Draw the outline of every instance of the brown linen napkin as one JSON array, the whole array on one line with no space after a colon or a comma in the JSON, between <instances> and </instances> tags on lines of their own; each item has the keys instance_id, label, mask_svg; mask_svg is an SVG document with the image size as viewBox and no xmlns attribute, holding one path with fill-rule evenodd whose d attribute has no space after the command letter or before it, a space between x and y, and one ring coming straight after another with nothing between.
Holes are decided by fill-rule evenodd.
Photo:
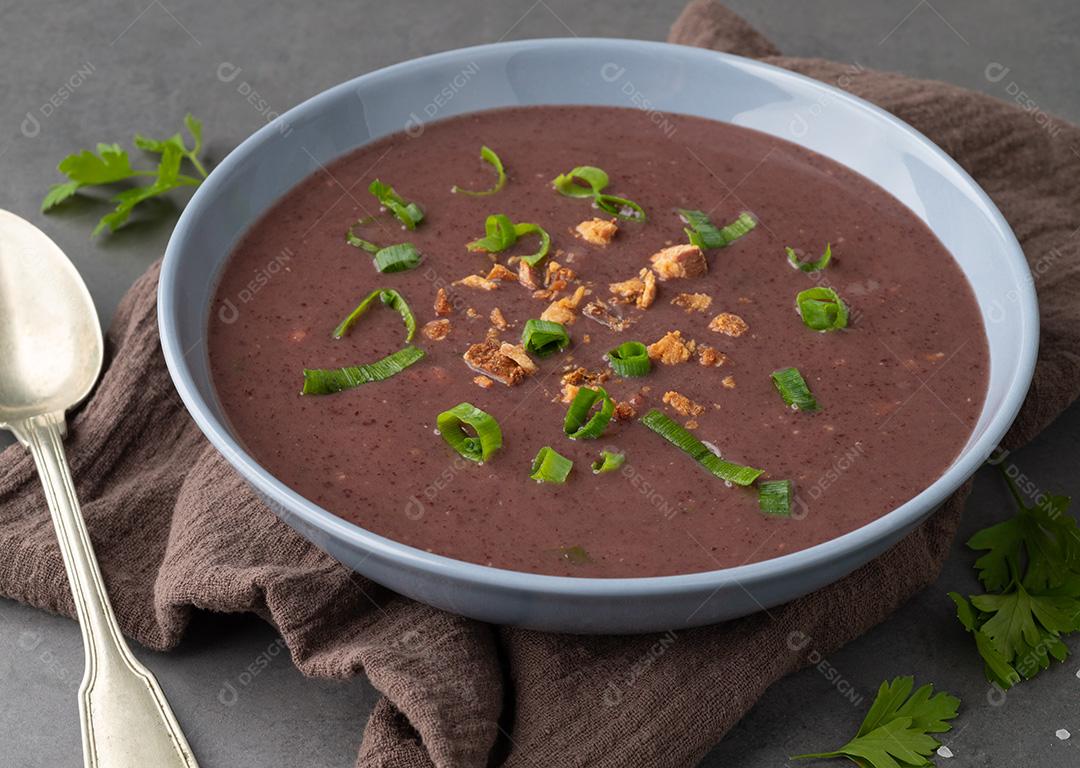
<instances>
[{"instance_id":1,"label":"brown linen napkin","mask_svg":"<svg viewBox=\"0 0 1080 768\"><path fill-rule=\"evenodd\" d=\"M747 711L773 681L806 664L810 649L825 655L874 626L936 577L956 529L967 488L895 548L840 582L787 605L715 627L642 637L574 637L483 625L404 599L346 570L275 518L203 439L174 394L158 345L155 314L156 265L131 288L108 335L110 363L93 398L74 419L68 449L89 527L123 630L141 643L163 651L177 645L194 609L257 613L280 630L298 667L307 675L342 678L364 672L384 695L366 726L358 766L692 766ZM1033 389L1006 442L1011 448L1029 440L1080 394L1080 191L1080 129L1057 121L1050 130L1015 106L940 83L918 81L825 61L778 58L770 42L722 6L706 0L692 3L674 25L671 40L756 56L851 90L910 122L953 155L989 191L1024 244L1042 302L1042 349ZM0 453L0 594L70 616L74 611L59 553L31 462L20 447ZM800 652L788 647L793 631L809 640Z\"/></svg>"}]
</instances>

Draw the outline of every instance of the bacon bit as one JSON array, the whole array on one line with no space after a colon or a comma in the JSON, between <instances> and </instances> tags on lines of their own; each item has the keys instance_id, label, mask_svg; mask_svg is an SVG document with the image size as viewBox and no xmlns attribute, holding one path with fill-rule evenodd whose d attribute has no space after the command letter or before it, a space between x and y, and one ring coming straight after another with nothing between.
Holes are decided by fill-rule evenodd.
<instances>
[{"instance_id":1,"label":"bacon bit","mask_svg":"<svg viewBox=\"0 0 1080 768\"><path fill-rule=\"evenodd\" d=\"M662 402L668 405L679 414L685 416L697 416L701 414L705 411L705 407L694 402L685 396L675 391L666 391L662 397Z\"/></svg>"},{"instance_id":2,"label":"bacon bit","mask_svg":"<svg viewBox=\"0 0 1080 768\"><path fill-rule=\"evenodd\" d=\"M591 371L583 367L578 367L562 375L561 379L564 384L570 384L579 386L583 384L594 387L602 384L610 378L611 372L607 370Z\"/></svg>"},{"instance_id":3,"label":"bacon bit","mask_svg":"<svg viewBox=\"0 0 1080 768\"><path fill-rule=\"evenodd\" d=\"M614 294L618 298L623 300L627 303L635 301L643 292L645 287L642 278L635 277L624 281L609 284L609 291Z\"/></svg>"},{"instance_id":4,"label":"bacon bit","mask_svg":"<svg viewBox=\"0 0 1080 768\"><path fill-rule=\"evenodd\" d=\"M706 367L718 367L722 365L726 362L726 355L719 351L709 346L702 345L699 349L699 364Z\"/></svg>"},{"instance_id":5,"label":"bacon bit","mask_svg":"<svg viewBox=\"0 0 1080 768\"><path fill-rule=\"evenodd\" d=\"M748 330L749 326L740 316L733 314L724 312L719 314L712 319L709 324L710 330L724 334L733 337L739 337Z\"/></svg>"},{"instance_id":6,"label":"bacon bit","mask_svg":"<svg viewBox=\"0 0 1080 768\"><path fill-rule=\"evenodd\" d=\"M459 285L470 288L486 291L491 291L496 289L499 285L495 281L485 278L479 275L469 275L453 283L453 285Z\"/></svg>"},{"instance_id":7,"label":"bacon bit","mask_svg":"<svg viewBox=\"0 0 1080 768\"><path fill-rule=\"evenodd\" d=\"M673 305L681 307L688 313L696 311L705 312L712 303L712 298L708 294L698 293L679 293L671 302Z\"/></svg>"},{"instance_id":8,"label":"bacon bit","mask_svg":"<svg viewBox=\"0 0 1080 768\"><path fill-rule=\"evenodd\" d=\"M490 389L494 383L491 379L486 376L480 375L473 378L473 382L482 388L486 389Z\"/></svg>"},{"instance_id":9,"label":"bacon bit","mask_svg":"<svg viewBox=\"0 0 1080 768\"><path fill-rule=\"evenodd\" d=\"M540 275L538 270L525 261L518 261L518 280L522 285L531 290L539 288L541 281Z\"/></svg>"},{"instance_id":10,"label":"bacon bit","mask_svg":"<svg viewBox=\"0 0 1080 768\"><path fill-rule=\"evenodd\" d=\"M425 324L422 328L422 332L427 338L437 341L445 339L451 330L451 325L450 320L444 318L431 321Z\"/></svg>"},{"instance_id":11,"label":"bacon bit","mask_svg":"<svg viewBox=\"0 0 1080 768\"><path fill-rule=\"evenodd\" d=\"M496 307L491 310L489 317L490 321L494 327L500 330L504 330L508 327L508 323L500 309Z\"/></svg>"},{"instance_id":12,"label":"bacon bit","mask_svg":"<svg viewBox=\"0 0 1080 768\"><path fill-rule=\"evenodd\" d=\"M676 330L669 332L659 340L647 348L649 357L667 365L672 365L684 363L690 358L696 345L694 341L686 342L682 339L681 332Z\"/></svg>"},{"instance_id":13,"label":"bacon bit","mask_svg":"<svg viewBox=\"0 0 1080 768\"><path fill-rule=\"evenodd\" d=\"M655 299L657 291L656 282L656 275L650 270L646 268L641 271L640 275L643 282L644 288L641 294L637 297L636 306L641 309L646 309L651 306Z\"/></svg>"},{"instance_id":14,"label":"bacon bit","mask_svg":"<svg viewBox=\"0 0 1080 768\"><path fill-rule=\"evenodd\" d=\"M736 383L735 379L733 375L729 375L722 379L721 383L725 388L732 389L736 388Z\"/></svg>"},{"instance_id":15,"label":"bacon bit","mask_svg":"<svg viewBox=\"0 0 1080 768\"><path fill-rule=\"evenodd\" d=\"M529 374L535 373L538 369L536 365L529 356L523 346L503 342L499 348L499 352L505 357L509 358L515 362Z\"/></svg>"},{"instance_id":16,"label":"bacon bit","mask_svg":"<svg viewBox=\"0 0 1080 768\"><path fill-rule=\"evenodd\" d=\"M490 281L516 282L519 276L502 264L494 264L489 272L486 279Z\"/></svg>"},{"instance_id":17,"label":"bacon bit","mask_svg":"<svg viewBox=\"0 0 1080 768\"><path fill-rule=\"evenodd\" d=\"M685 422L685 427L690 430L698 429L699 424L695 419L691 419Z\"/></svg>"},{"instance_id":18,"label":"bacon bit","mask_svg":"<svg viewBox=\"0 0 1080 768\"><path fill-rule=\"evenodd\" d=\"M540 319L547 321L558 322L564 325L572 324L576 319L575 311L585 295L585 287L580 285L572 296L562 298L550 304L541 315Z\"/></svg>"},{"instance_id":19,"label":"bacon bit","mask_svg":"<svg viewBox=\"0 0 1080 768\"><path fill-rule=\"evenodd\" d=\"M519 384L530 374L516 359L506 356L502 351L502 344L488 337L484 342L474 344L469 347L463 357L468 366L475 371L485 374L507 386L513 386Z\"/></svg>"},{"instance_id":20,"label":"bacon bit","mask_svg":"<svg viewBox=\"0 0 1080 768\"><path fill-rule=\"evenodd\" d=\"M681 244L664 248L649 258L660 280L697 277L706 274L708 268L704 255L698 246L687 244Z\"/></svg>"},{"instance_id":21,"label":"bacon bit","mask_svg":"<svg viewBox=\"0 0 1080 768\"><path fill-rule=\"evenodd\" d=\"M440 287L437 291L436 297L434 305L434 310L437 315L447 316L453 313L453 305L449 299L448 295L445 289Z\"/></svg>"},{"instance_id":22,"label":"bacon bit","mask_svg":"<svg viewBox=\"0 0 1080 768\"><path fill-rule=\"evenodd\" d=\"M562 394L561 401L568 404L572 402L576 396L580 388L579 386L571 384L565 383L562 388Z\"/></svg>"},{"instance_id":23,"label":"bacon bit","mask_svg":"<svg viewBox=\"0 0 1080 768\"><path fill-rule=\"evenodd\" d=\"M637 415L637 411L632 403L624 401L616 403L613 414L613 418L617 421L623 422L633 420Z\"/></svg>"},{"instance_id":24,"label":"bacon bit","mask_svg":"<svg viewBox=\"0 0 1080 768\"><path fill-rule=\"evenodd\" d=\"M606 220L594 218L577 224L576 231L579 236L588 242L596 245L605 246L611 242L618 230L616 220Z\"/></svg>"},{"instance_id":25,"label":"bacon bit","mask_svg":"<svg viewBox=\"0 0 1080 768\"><path fill-rule=\"evenodd\" d=\"M466 316L470 319L475 319L480 317L480 313L476 309L472 307L468 307L466 310Z\"/></svg>"},{"instance_id":26,"label":"bacon bit","mask_svg":"<svg viewBox=\"0 0 1080 768\"><path fill-rule=\"evenodd\" d=\"M584 334L582 340L584 344L588 344L591 343L591 338L590 334Z\"/></svg>"},{"instance_id":27,"label":"bacon bit","mask_svg":"<svg viewBox=\"0 0 1080 768\"><path fill-rule=\"evenodd\" d=\"M551 288L555 290L560 290L565 287L568 282L574 280L576 276L575 272L571 269L560 264L556 261L552 260L547 263L547 267L544 280L545 287ZM560 288L556 288L557 283L561 284Z\"/></svg>"},{"instance_id":28,"label":"bacon bit","mask_svg":"<svg viewBox=\"0 0 1080 768\"><path fill-rule=\"evenodd\" d=\"M296 343L301 341L307 336L307 331L300 329L296 329L289 333L288 337L289 341Z\"/></svg>"},{"instance_id":29,"label":"bacon bit","mask_svg":"<svg viewBox=\"0 0 1080 768\"><path fill-rule=\"evenodd\" d=\"M624 318L616 305L611 307L601 300L595 299L584 306L582 314L592 320L617 332L622 332L633 322L633 318Z\"/></svg>"}]
</instances>

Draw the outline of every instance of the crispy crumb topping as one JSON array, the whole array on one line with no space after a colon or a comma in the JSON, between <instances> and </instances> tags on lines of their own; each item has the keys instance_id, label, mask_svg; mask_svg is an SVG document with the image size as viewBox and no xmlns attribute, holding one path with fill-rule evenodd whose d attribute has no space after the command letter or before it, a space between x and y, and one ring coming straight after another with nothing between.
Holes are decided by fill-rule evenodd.
<instances>
[{"instance_id":1,"label":"crispy crumb topping","mask_svg":"<svg viewBox=\"0 0 1080 768\"><path fill-rule=\"evenodd\" d=\"M592 387L601 385L610 379L611 373L609 370L603 370L591 371L584 367L577 367L564 374L561 379L564 384L570 384L579 386L584 385Z\"/></svg>"},{"instance_id":2,"label":"crispy crumb topping","mask_svg":"<svg viewBox=\"0 0 1080 768\"><path fill-rule=\"evenodd\" d=\"M496 307L491 310L489 315L489 319L492 325L499 330L504 330L509 326L500 308Z\"/></svg>"},{"instance_id":3,"label":"crispy crumb topping","mask_svg":"<svg viewBox=\"0 0 1080 768\"><path fill-rule=\"evenodd\" d=\"M440 287L437 291L434 306L434 310L437 315L447 316L453 313L453 306L445 289Z\"/></svg>"},{"instance_id":4,"label":"crispy crumb topping","mask_svg":"<svg viewBox=\"0 0 1080 768\"><path fill-rule=\"evenodd\" d=\"M748 324L739 316L731 313L723 312L714 317L709 324L710 330L724 334L733 337L739 337L749 329Z\"/></svg>"},{"instance_id":5,"label":"crispy crumb topping","mask_svg":"<svg viewBox=\"0 0 1080 768\"><path fill-rule=\"evenodd\" d=\"M494 383L491 379L486 376L482 375L478 375L473 378L473 382L484 389L488 389L492 387Z\"/></svg>"},{"instance_id":6,"label":"crispy crumb topping","mask_svg":"<svg viewBox=\"0 0 1080 768\"><path fill-rule=\"evenodd\" d=\"M595 245L605 246L611 242L618 230L618 224L613 220L605 220L596 218L579 223L575 230L581 238Z\"/></svg>"},{"instance_id":7,"label":"crispy crumb topping","mask_svg":"<svg viewBox=\"0 0 1080 768\"><path fill-rule=\"evenodd\" d=\"M451 330L451 325L450 320L444 318L434 320L427 323L421 329L423 335L432 340L438 341L446 338Z\"/></svg>"},{"instance_id":8,"label":"crispy crumb topping","mask_svg":"<svg viewBox=\"0 0 1080 768\"><path fill-rule=\"evenodd\" d=\"M515 282L518 280L518 275L502 264L496 262L492 267L487 276L486 279L490 281Z\"/></svg>"},{"instance_id":9,"label":"crispy crumb topping","mask_svg":"<svg viewBox=\"0 0 1080 768\"><path fill-rule=\"evenodd\" d=\"M613 415L614 420L622 422L631 421L637 417L637 410L632 403L625 401L620 401L615 404Z\"/></svg>"},{"instance_id":10,"label":"crispy crumb topping","mask_svg":"<svg viewBox=\"0 0 1080 768\"><path fill-rule=\"evenodd\" d=\"M486 291L490 291L494 290L498 287L498 283L493 280L477 275L469 275L454 282L453 285L458 285L469 288Z\"/></svg>"},{"instance_id":11,"label":"crispy crumb topping","mask_svg":"<svg viewBox=\"0 0 1080 768\"><path fill-rule=\"evenodd\" d=\"M499 351L503 356L509 358L515 362L530 375L538 370L537 366L529 356L523 346L503 342L500 346Z\"/></svg>"},{"instance_id":12,"label":"crispy crumb topping","mask_svg":"<svg viewBox=\"0 0 1080 768\"><path fill-rule=\"evenodd\" d=\"M673 365L683 363L690 359L696 345L692 340L688 342L683 339L680 331L676 330L669 332L656 342L647 347L649 357L666 365Z\"/></svg>"},{"instance_id":13,"label":"crispy crumb topping","mask_svg":"<svg viewBox=\"0 0 1080 768\"><path fill-rule=\"evenodd\" d=\"M721 380L721 384L728 389L732 389L736 388L736 383L735 379L733 375L729 375Z\"/></svg>"},{"instance_id":14,"label":"crispy crumb topping","mask_svg":"<svg viewBox=\"0 0 1080 768\"><path fill-rule=\"evenodd\" d=\"M696 311L703 312L707 310L712 302L712 297L707 294L701 293L680 293L672 299L671 303L682 308L688 313Z\"/></svg>"},{"instance_id":15,"label":"crispy crumb topping","mask_svg":"<svg viewBox=\"0 0 1080 768\"><path fill-rule=\"evenodd\" d=\"M707 273L707 264L704 254L698 246L687 244L681 244L666 247L649 258L660 281L679 278L689 278L701 276Z\"/></svg>"},{"instance_id":16,"label":"crispy crumb topping","mask_svg":"<svg viewBox=\"0 0 1080 768\"><path fill-rule=\"evenodd\" d=\"M705 410L704 406L694 402L689 398L673 390L664 393L662 397L662 402L668 405L679 414L683 416L697 416L703 413Z\"/></svg>"},{"instance_id":17,"label":"crispy crumb topping","mask_svg":"<svg viewBox=\"0 0 1080 768\"><path fill-rule=\"evenodd\" d=\"M576 309L585 295L585 286L579 286L571 296L565 297L552 302L541 315L540 319L547 321L558 322L564 325L572 324L576 319Z\"/></svg>"},{"instance_id":18,"label":"crispy crumb topping","mask_svg":"<svg viewBox=\"0 0 1080 768\"><path fill-rule=\"evenodd\" d=\"M706 367L718 367L722 365L726 362L726 355L719 351L709 346L703 345L699 347L699 364Z\"/></svg>"},{"instance_id":19,"label":"crispy crumb topping","mask_svg":"<svg viewBox=\"0 0 1080 768\"><path fill-rule=\"evenodd\" d=\"M520 361L504 353L503 346L513 349L513 345L499 342L489 336L485 341L471 345L463 356L464 360L473 370L486 375L507 386L514 386L521 383L529 374L537 369L530 359L531 371L523 366Z\"/></svg>"},{"instance_id":20,"label":"crispy crumb topping","mask_svg":"<svg viewBox=\"0 0 1080 768\"><path fill-rule=\"evenodd\" d=\"M586 317L617 332L621 332L633 323L633 318L623 316L617 304L611 306L599 299L594 299L583 307L582 314Z\"/></svg>"}]
</instances>

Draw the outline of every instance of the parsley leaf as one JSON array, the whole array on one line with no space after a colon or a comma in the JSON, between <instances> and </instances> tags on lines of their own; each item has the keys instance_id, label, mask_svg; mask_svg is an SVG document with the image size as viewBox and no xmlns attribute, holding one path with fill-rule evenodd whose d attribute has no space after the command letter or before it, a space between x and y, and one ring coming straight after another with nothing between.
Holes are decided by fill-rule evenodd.
<instances>
[{"instance_id":1,"label":"parsley leaf","mask_svg":"<svg viewBox=\"0 0 1080 768\"><path fill-rule=\"evenodd\" d=\"M114 231L128 221L134 208L140 203L181 187L197 187L208 174L199 157L203 144L201 122L189 114L184 119L184 123L193 141L193 146L188 148L183 137L179 132L164 140L151 139L138 134L134 138L135 146L161 157L155 170L133 168L127 152L118 144L97 144L95 152L88 150L63 158L57 169L68 177L68 181L53 185L42 201L42 211L46 213L74 195L84 187L109 185L138 178L153 177L152 184L124 189L110 199L117 205L114 211L102 217L93 231L94 237L105 229ZM179 173L184 160L188 161L198 173L198 177Z\"/></svg>"},{"instance_id":2,"label":"parsley leaf","mask_svg":"<svg viewBox=\"0 0 1080 768\"><path fill-rule=\"evenodd\" d=\"M1061 636L1080 630L1080 529L1067 512L1071 499L1065 496L1045 495L1035 507L1026 505L1011 477L1005 477L1020 509L1013 518L977 532L968 542L969 548L986 551L975 563L979 578L989 593L965 598L954 592L948 594L957 606L958 621L974 636L987 679L1005 690L1049 667L1051 657L1062 662L1069 652Z\"/></svg>"},{"instance_id":3,"label":"parsley leaf","mask_svg":"<svg viewBox=\"0 0 1080 768\"><path fill-rule=\"evenodd\" d=\"M952 728L950 721L957 716L960 700L944 692L934 693L930 683L912 692L915 680L909 676L895 678L891 681L882 683L875 699L855 737L835 751L798 755L791 759L846 757L864 768L909 768L934 764L928 758L941 743L930 734L946 732Z\"/></svg>"}]
</instances>

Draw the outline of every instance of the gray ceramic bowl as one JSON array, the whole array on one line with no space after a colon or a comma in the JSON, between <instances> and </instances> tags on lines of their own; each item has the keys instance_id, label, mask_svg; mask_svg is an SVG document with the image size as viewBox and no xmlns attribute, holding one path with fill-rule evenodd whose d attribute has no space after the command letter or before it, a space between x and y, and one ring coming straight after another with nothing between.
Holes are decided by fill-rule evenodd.
<instances>
[{"instance_id":1,"label":"gray ceramic bowl","mask_svg":"<svg viewBox=\"0 0 1080 768\"><path fill-rule=\"evenodd\" d=\"M700 625L740 616L796 598L844 576L893 545L918 524L987 459L1014 418L1029 386L1037 351L1038 315L1032 279L1017 241L999 212L973 180L929 140L890 115L837 89L766 64L699 49L646 42L604 39L518 41L453 51L395 65L337 86L294 108L247 139L213 171L186 208L169 243L160 280L159 321L164 354L179 394L209 440L282 519L344 564L402 594L451 611L484 620L558 631L630 633ZM607 579L553 577L490 568L431 554L381 537L337 517L292 491L249 456L230 432L211 386L205 342L214 284L231 248L248 226L282 194L322 165L365 143L402 129L418 135L427 121L488 108L537 104L589 104L638 107L662 122L665 112L692 114L754 128L801 144L855 169L887 189L924 220L956 258L977 294L989 340L991 363L988 398L965 450L938 480L909 501L864 527L803 551L739 567L670 577Z\"/></svg>"}]
</instances>

